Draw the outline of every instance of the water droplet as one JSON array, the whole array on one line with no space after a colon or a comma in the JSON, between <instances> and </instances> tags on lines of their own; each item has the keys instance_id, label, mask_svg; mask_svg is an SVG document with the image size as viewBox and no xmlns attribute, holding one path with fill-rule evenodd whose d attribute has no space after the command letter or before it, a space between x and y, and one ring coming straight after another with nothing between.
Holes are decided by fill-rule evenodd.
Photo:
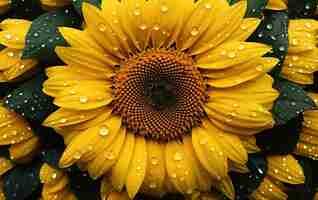
<instances>
[{"instance_id":1,"label":"water droplet","mask_svg":"<svg viewBox=\"0 0 318 200\"><path fill-rule=\"evenodd\" d=\"M80 103L87 103L88 102L88 98L84 96L81 96L80 99Z\"/></svg>"},{"instance_id":2,"label":"water droplet","mask_svg":"<svg viewBox=\"0 0 318 200\"><path fill-rule=\"evenodd\" d=\"M155 183L150 183L149 187L152 189L156 188L157 186L157 184Z\"/></svg>"},{"instance_id":3,"label":"water droplet","mask_svg":"<svg viewBox=\"0 0 318 200\"><path fill-rule=\"evenodd\" d=\"M9 52L6 54L10 57L13 57L14 56L14 52Z\"/></svg>"},{"instance_id":4,"label":"water droplet","mask_svg":"<svg viewBox=\"0 0 318 200\"><path fill-rule=\"evenodd\" d=\"M141 13L140 9L135 9L133 12L134 15L137 16L141 15Z\"/></svg>"},{"instance_id":5,"label":"water droplet","mask_svg":"<svg viewBox=\"0 0 318 200\"><path fill-rule=\"evenodd\" d=\"M102 136L107 136L109 133L109 129L107 127L103 126L102 126L99 131L99 134Z\"/></svg>"},{"instance_id":6,"label":"water droplet","mask_svg":"<svg viewBox=\"0 0 318 200\"><path fill-rule=\"evenodd\" d=\"M5 34L4 37L9 40L12 39L12 35L10 34Z\"/></svg>"},{"instance_id":7,"label":"water droplet","mask_svg":"<svg viewBox=\"0 0 318 200\"><path fill-rule=\"evenodd\" d=\"M102 32L105 32L107 28L105 24L104 23L100 23L98 26L98 30Z\"/></svg>"},{"instance_id":8,"label":"water droplet","mask_svg":"<svg viewBox=\"0 0 318 200\"><path fill-rule=\"evenodd\" d=\"M57 177L57 173L53 173L52 176L53 179L56 179Z\"/></svg>"},{"instance_id":9,"label":"water droplet","mask_svg":"<svg viewBox=\"0 0 318 200\"><path fill-rule=\"evenodd\" d=\"M158 31L160 30L160 25L159 24L155 24L153 27L153 30Z\"/></svg>"},{"instance_id":10,"label":"water droplet","mask_svg":"<svg viewBox=\"0 0 318 200\"><path fill-rule=\"evenodd\" d=\"M66 118L63 118L59 120L60 123L64 123L68 121L67 120Z\"/></svg>"},{"instance_id":11,"label":"water droplet","mask_svg":"<svg viewBox=\"0 0 318 200\"><path fill-rule=\"evenodd\" d=\"M279 49L281 51L285 51L285 47L284 46L280 46Z\"/></svg>"},{"instance_id":12,"label":"water droplet","mask_svg":"<svg viewBox=\"0 0 318 200\"><path fill-rule=\"evenodd\" d=\"M230 52L229 54L228 52L228 57L231 58L235 58L236 57L236 53L234 52Z\"/></svg>"},{"instance_id":13,"label":"water droplet","mask_svg":"<svg viewBox=\"0 0 318 200\"><path fill-rule=\"evenodd\" d=\"M272 24L267 24L266 27L268 30L272 30L273 27Z\"/></svg>"},{"instance_id":14,"label":"water droplet","mask_svg":"<svg viewBox=\"0 0 318 200\"><path fill-rule=\"evenodd\" d=\"M144 31L145 30L147 29L147 25L145 24L141 24L139 27L140 29Z\"/></svg>"},{"instance_id":15,"label":"water droplet","mask_svg":"<svg viewBox=\"0 0 318 200\"><path fill-rule=\"evenodd\" d=\"M197 27L193 27L190 33L191 33L192 36L197 36L199 33L199 29Z\"/></svg>"},{"instance_id":16,"label":"water droplet","mask_svg":"<svg viewBox=\"0 0 318 200\"><path fill-rule=\"evenodd\" d=\"M211 3L206 3L205 6L206 9L211 9L212 7Z\"/></svg>"},{"instance_id":17,"label":"water droplet","mask_svg":"<svg viewBox=\"0 0 318 200\"><path fill-rule=\"evenodd\" d=\"M164 13L168 12L169 8L165 5L164 5L162 6L161 7L161 12Z\"/></svg>"}]
</instances>

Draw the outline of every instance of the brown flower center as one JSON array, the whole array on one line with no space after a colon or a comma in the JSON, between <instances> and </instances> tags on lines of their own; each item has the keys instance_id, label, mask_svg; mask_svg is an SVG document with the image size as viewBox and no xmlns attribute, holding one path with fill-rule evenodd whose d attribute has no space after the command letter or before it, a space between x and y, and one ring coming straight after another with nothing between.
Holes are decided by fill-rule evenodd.
<instances>
[{"instance_id":1,"label":"brown flower center","mask_svg":"<svg viewBox=\"0 0 318 200\"><path fill-rule=\"evenodd\" d=\"M203 103L205 99L205 86L199 71L194 65L193 59L185 54L164 50L153 50L141 54L137 57L132 58L124 64L114 80L114 90L115 96L114 111L122 116L123 120L127 127L137 134L153 139L164 141L175 139L181 139L183 135L189 132L193 126L200 122L203 115Z\"/></svg>"}]
</instances>

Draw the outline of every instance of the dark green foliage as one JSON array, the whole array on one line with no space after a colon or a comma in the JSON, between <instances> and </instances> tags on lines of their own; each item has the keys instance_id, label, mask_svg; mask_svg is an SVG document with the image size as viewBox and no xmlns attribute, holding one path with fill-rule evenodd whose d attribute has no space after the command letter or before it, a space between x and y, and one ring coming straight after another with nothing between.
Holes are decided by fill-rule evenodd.
<instances>
[{"instance_id":1,"label":"dark green foliage","mask_svg":"<svg viewBox=\"0 0 318 200\"><path fill-rule=\"evenodd\" d=\"M289 18L309 18L313 17L317 6L318 1L314 0L289 0L288 3Z\"/></svg>"},{"instance_id":2,"label":"dark green foliage","mask_svg":"<svg viewBox=\"0 0 318 200\"><path fill-rule=\"evenodd\" d=\"M24 165L16 167L8 172L4 175L4 188L3 186L5 197L6 195L6 200L23 200L30 196L41 187L41 185L39 177L39 171L42 163L34 162L29 165Z\"/></svg>"},{"instance_id":3,"label":"dark green foliage","mask_svg":"<svg viewBox=\"0 0 318 200\"><path fill-rule=\"evenodd\" d=\"M287 123L287 122L296 117L301 113L307 110L314 109L315 105L314 101L308 96L307 95L306 91L303 90L303 88L294 83L281 79L276 79L275 85L274 86L280 93L280 95L276 101L273 108L273 113L275 120L276 121L278 125Z\"/></svg>"},{"instance_id":4,"label":"dark green foliage","mask_svg":"<svg viewBox=\"0 0 318 200\"><path fill-rule=\"evenodd\" d=\"M58 26L78 27L82 23L78 16L74 10L69 8L59 10L46 13L40 16L33 21L30 29L27 34L26 41L26 46L23 51L23 58L36 58L42 61L49 63L55 63L59 61L54 51L56 46L64 46L68 45L58 30Z\"/></svg>"},{"instance_id":5,"label":"dark green foliage","mask_svg":"<svg viewBox=\"0 0 318 200\"><path fill-rule=\"evenodd\" d=\"M250 171L249 173L242 173L230 172L230 176L232 180L236 193L236 199L239 200L245 199L245 198L258 188L263 179L266 175L267 171L267 161L263 155L251 154L250 153L247 165Z\"/></svg>"},{"instance_id":6,"label":"dark green foliage","mask_svg":"<svg viewBox=\"0 0 318 200\"><path fill-rule=\"evenodd\" d=\"M293 152L299 139L299 135L302 124L302 114L299 114L294 118L280 125L275 125L274 128L266 130L256 135L256 140L257 146L263 151L261 152L272 154L288 154Z\"/></svg>"},{"instance_id":7,"label":"dark green foliage","mask_svg":"<svg viewBox=\"0 0 318 200\"><path fill-rule=\"evenodd\" d=\"M254 42L258 42L270 45L273 49L273 52L266 55L267 56L275 57L281 60L279 63L272 71L273 76L278 77L280 73L283 62L288 51L288 15L286 11L279 11L265 10L264 12L265 16L260 25L257 29L250 37L248 41Z\"/></svg>"},{"instance_id":8,"label":"dark green foliage","mask_svg":"<svg viewBox=\"0 0 318 200\"><path fill-rule=\"evenodd\" d=\"M100 200L100 180L94 180L89 177L88 173L80 171L77 167L72 167L71 169L67 171L70 178L70 185L71 189L75 194L78 199L79 200L89 200L87 199L94 200Z\"/></svg>"},{"instance_id":9,"label":"dark green foliage","mask_svg":"<svg viewBox=\"0 0 318 200\"><path fill-rule=\"evenodd\" d=\"M46 117L56 109L52 102L53 99L42 92L42 84L46 78L44 74L36 74L38 75L34 78L21 84L17 89L15 89L6 96L4 103L6 107L18 113L24 117L31 122L36 122L41 124Z\"/></svg>"}]
</instances>

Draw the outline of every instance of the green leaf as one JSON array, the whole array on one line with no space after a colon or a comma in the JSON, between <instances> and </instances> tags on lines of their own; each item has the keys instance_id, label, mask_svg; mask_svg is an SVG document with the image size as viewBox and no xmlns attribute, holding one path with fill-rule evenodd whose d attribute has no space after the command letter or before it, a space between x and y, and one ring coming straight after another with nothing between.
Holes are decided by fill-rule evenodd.
<instances>
[{"instance_id":1,"label":"green leaf","mask_svg":"<svg viewBox=\"0 0 318 200\"><path fill-rule=\"evenodd\" d=\"M274 77L278 77L281 71L281 68L288 51L288 15L286 11L279 11L267 10L264 12L265 16L260 25L257 29L250 37L248 41L254 42L258 42L270 45L273 49L273 52L266 55L267 56L275 57L280 60L279 64L275 67L271 73Z\"/></svg>"},{"instance_id":2,"label":"green leaf","mask_svg":"<svg viewBox=\"0 0 318 200\"><path fill-rule=\"evenodd\" d=\"M72 167L71 170L67 171L70 179L70 187L71 189L75 194L78 200L100 200L100 190L99 192L100 185L100 181L98 180L94 180L90 178L87 172L83 172L81 171L76 167Z\"/></svg>"},{"instance_id":3,"label":"green leaf","mask_svg":"<svg viewBox=\"0 0 318 200\"><path fill-rule=\"evenodd\" d=\"M262 15L262 13L265 8L267 4L268 0L247 0L247 8L246 12L245 17L261 17ZM232 5L240 1L238 0L226 0L228 1L230 5Z\"/></svg>"},{"instance_id":4,"label":"green leaf","mask_svg":"<svg viewBox=\"0 0 318 200\"><path fill-rule=\"evenodd\" d=\"M83 15L82 12L82 4L83 2L87 2L96 6L100 8L101 2L101 0L74 0L72 1L74 6L76 10L81 16Z\"/></svg>"},{"instance_id":5,"label":"green leaf","mask_svg":"<svg viewBox=\"0 0 318 200\"><path fill-rule=\"evenodd\" d=\"M300 113L298 116L294 118L283 124L277 125L277 124L271 129L266 130L261 132L256 135L256 142L257 146L261 149L263 153L270 154L288 154L293 153L295 149L298 142L303 120L303 117Z\"/></svg>"},{"instance_id":6,"label":"green leaf","mask_svg":"<svg viewBox=\"0 0 318 200\"><path fill-rule=\"evenodd\" d=\"M267 1L269 0L247 0L247 10L245 16L246 17L258 17L262 16L262 13L265 8L267 4Z\"/></svg>"},{"instance_id":7,"label":"green leaf","mask_svg":"<svg viewBox=\"0 0 318 200\"><path fill-rule=\"evenodd\" d=\"M312 109L316 106L314 102L301 87L296 84L293 83L286 80L281 79L277 79L274 86L280 93L280 95L276 101L273 107L273 111L274 118L276 122L278 125L286 123L292 119L297 117L298 115L306 110Z\"/></svg>"},{"instance_id":8,"label":"green leaf","mask_svg":"<svg viewBox=\"0 0 318 200\"><path fill-rule=\"evenodd\" d=\"M45 74L37 74L36 77L22 84L16 89L13 90L10 94L6 96L4 103L5 106L10 109L13 110L23 116L31 122L36 122L41 124L46 117L51 113L56 110L56 106L53 103L53 98L48 96L42 92L42 84L46 79Z\"/></svg>"},{"instance_id":9,"label":"green leaf","mask_svg":"<svg viewBox=\"0 0 318 200\"><path fill-rule=\"evenodd\" d=\"M314 0L289 0L288 2L288 6L289 14L290 18L310 18L314 17L318 2L318 1Z\"/></svg>"},{"instance_id":10,"label":"green leaf","mask_svg":"<svg viewBox=\"0 0 318 200\"><path fill-rule=\"evenodd\" d=\"M33 21L29 31L28 32L26 38L26 46L23 51L23 58L36 58L45 62L54 63L58 60L54 50L56 46L64 46L68 45L58 30L58 26L78 27L81 22L76 12L68 8L59 10L46 13L37 18Z\"/></svg>"},{"instance_id":11,"label":"green leaf","mask_svg":"<svg viewBox=\"0 0 318 200\"><path fill-rule=\"evenodd\" d=\"M41 163L32 163L28 165L24 165L16 167L5 174L3 178L4 182L4 186L3 188L6 199L7 200L23 200L30 196L34 192L38 190L41 186L41 183L39 177L39 173L41 165Z\"/></svg>"},{"instance_id":12,"label":"green leaf","mask_svg":"<svg viewBox=\"0 0 318 200\"><path fill-rule=\"evenodd\" d=\"M12 18L28 19L31 20L35 19L35 18L45 12L43 10L41 7L40 1L38 0L11 0L11 4L10 10L8 15Z\"/></svg>"},{"instance_id":13,"label":"green leaf","mask_svg":"<svg viewBox=\"0 0 318 200\"><path fill-rule=\"evenodd\" d=\"M230 176L232 180L235 189L236 195L236 199L244 199L259 187L259 186L263 180L267 173L267 161L264 156L256 154L250 154L248 159L247 166L249 168L250 172L248 173L244 173L230 172Z\"/></svg>"}]
</instances>

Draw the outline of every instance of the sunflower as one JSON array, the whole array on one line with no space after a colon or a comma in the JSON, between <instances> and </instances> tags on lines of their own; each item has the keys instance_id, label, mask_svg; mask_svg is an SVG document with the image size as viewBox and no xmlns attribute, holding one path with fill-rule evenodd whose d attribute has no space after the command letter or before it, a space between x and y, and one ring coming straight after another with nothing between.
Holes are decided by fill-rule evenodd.
<instances>
[{"instance_id":1,"label":"sunflower","mask_svg":"<svg viewBox=\"0 0 318 200\"><path fill-rule=\"evenodd\" d=\"M313 72L318 71L318 60L315 58L318 56L317 39L318 22L313 19L299 19L295 20L289 20L289 44L288 53L284 62L282 70L282 76L287 79L300 84L305 85L313 84L314 80Z\"/></svg>"},{"instance_id":2,"label":"sunflower","mask_svg":"<svg viewBox=\"0 0 318 200\"><path fill-rule=\"evenodd\" d=\"M102 1L101 10L88 3L83 3L83 14L86 26L84 30L60 27L60 31L71 47L56 47L56 53L68 65L47 68L48 79L44 84L44 92L54 98L54 103L60 108L45 120L44 125L53 128L63 136L67 146L60 160L60 167L67 167L76 163L84 170L88 170L91 177L98 178L104 175L103 182L110 183L119 194L127 194L130 200L139 192L159 196L168 192L189 195L195 192L208 192L212 185L223 192L230 198L234 199L234 189L228 174L231 163L241 166L247 162L247 152L239 138L246 139L263 130L272 128L274 121L270 110L279 93L272 88L273 79L266 73L278 63L278 59L262 56L271 51L271 47L260 43L244 42L258 26L261 20L252 18L243 18L247 7L246 2L242 1L230 6L226 0L185 0L181 3L177 0L109 0Z\"/></svg>"},{"instance_id":3,"label":"sunflower","mask_svg":"<svg viewBox=\"0 0 318 200\"><path fill-rule=\"evenodd\" d=\"M78 200L75 196L70 190L68 177L66 173L60 170L53 167L46 163L44 163L41 168L40 171L40 179L43 184L42 193L42 200L53 200L51 199L58 200Z\"/></svg>"},{"instance_id":4,"label":"sunflower","mask_svg":"<svg viewBox=\"0 0 318 200\"><path fill-rule=\"evenodd\" d=\"M40 146L40 141L38 137L33 132L29 124L23 118L23 117L14 112L9 110L1 105L0 107L0 146L4 146L9 145L9 155L11 160L18 163L24 163L32 160L32 159ZM6 161L2 163L7 163Z\"/></svg>"},{"instance_id":5,"label":"sunflower","mask_svg":"<svg viewBox=\"0 0 318 200\"><path fill-rule=\"evenodd\" d=\"M318 128L317 124L318 118L318 111L316 110L310 110L304 112L304 120L302 128L300 134L300 138L297 144L297 146L295 152L296 154L308 157L317 160L318 158ZM313 99L316 104L317 107L318 105L318 94L316 93L308 93L309 96Z\"/></svg>"},{"instance_id":6,"label":"sunflower","mask_svg":"<svg viewBox=\"0 0 318 200\"><path fill-rule=\"evenodd\" d=\"M46 10L50 10L55 9L69 5L72 3L72 0L40 0L41 2L42 7Z\"/></svg>"},{"instance_id":7,"label":"sunflower","mask_svg":"<svg viewBox=\"0 0 318 200\"><path fill-rule=\"evenodd\" d=\"M288 196L285 192L289 189L282 183L295 184L304 184L305 178L302 168L298 162L293 156L289 155L282 156L276 155L278 156L268 156L267 158L268 164L268 168L267 175L262 182L256 191L253 192L249 197L250 200L261 200L259 199L268 200L287 200Z\"/></svg>"},{"instance_id":8,"label":"sunflower","mask_svg":"<svg viewBox=\"0 0 318 200\"><path fill-rule=\"evenodd\" d=\"M9 0L0 0L0 14L5 14L10 8L11 1Z\"/></svg>"},{"instance_id":9,"label":"sunflower","mask_svg":"<svg viewBox=\"0 0 318 200\"><path fill-rule=\"evenodd\" d=\"M20 19L4 19L0 24L0 29L3 29L0 32L0 44L3 45L2 49L0 52L0 82L5 82L14 80L25 73L25 72L29 71L37 65L37 61L34 59L22 59L22 52L25 45L25 41L26 35L31 25L31 21Z\"/></svg>"}]
</instances>

